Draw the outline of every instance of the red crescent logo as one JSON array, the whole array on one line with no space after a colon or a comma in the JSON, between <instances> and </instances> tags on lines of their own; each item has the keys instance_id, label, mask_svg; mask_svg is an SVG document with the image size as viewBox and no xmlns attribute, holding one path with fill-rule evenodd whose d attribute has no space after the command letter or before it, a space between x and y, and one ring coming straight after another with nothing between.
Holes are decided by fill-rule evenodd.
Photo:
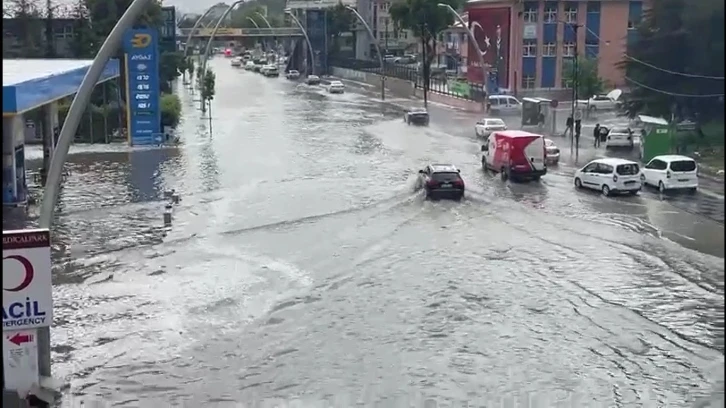
<instances>
[{"instance_id":1,"label":"red crescent logo","mask_svg":"<svg viewBox=\"0 0 726 408\"><path fill-rule=\"evenodd\" d=\"M34 275L34 270L33 266L28 259L22 256L18 255L12 255L3 258L3 261L7 259L12 259L17 261L21 263L25 271L25 275L24 279L17 287L11 288L7 288L3 287L4 290L11 292L18 292L23 290L29 286L32 282Z\"/></svg>"}]
</instances>

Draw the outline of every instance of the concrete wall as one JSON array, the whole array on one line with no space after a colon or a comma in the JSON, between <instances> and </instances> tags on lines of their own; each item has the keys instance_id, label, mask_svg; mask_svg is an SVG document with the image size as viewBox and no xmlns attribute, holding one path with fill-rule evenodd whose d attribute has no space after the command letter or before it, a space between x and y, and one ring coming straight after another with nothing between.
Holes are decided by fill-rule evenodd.
<instances>
[{"instance_id":1,"label":"concrete wall","mask_svg":"<svg viewBox=\"0 0 726 408\"><path fill-rule=\"evenodd\" d=\"M332 67L332 72L333 76L344 79L362 82L375 86L380 86L381 80L380 75L374 74L372 73L337 67ZM385 88L392 94L399 97L409 97L414 95L414 87L413 83L401 79L387 77Z\"/></svg>"}]
</instances>

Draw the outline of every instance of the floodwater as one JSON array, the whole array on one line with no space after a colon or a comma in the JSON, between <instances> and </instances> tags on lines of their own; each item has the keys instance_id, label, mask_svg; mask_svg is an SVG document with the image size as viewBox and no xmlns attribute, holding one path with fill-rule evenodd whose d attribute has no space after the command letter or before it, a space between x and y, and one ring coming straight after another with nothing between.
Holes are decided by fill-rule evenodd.
<instances>
[{"instance_id":1,"label":"floodwater","mask_svg":"<svg viewBox=\"0 0 726 408\"><path fill-rule=\"evenodd\" d=\"M663 197L646 191L635 197L608 198L573 189L572 174L589 149L576 160L569 155L539 183L509 184L480 171L479 142L472 133L477 116L432 105L432 124L427 128L405 126L401 106L417 102L395 99L381 105L370 91L352 89L343 95L328 95L324 90L232 68L226 60L214 60L218 81L212 124L196 109L188 90L179 85L185 111L180 148L134 150L113 146L75 146L71 155L54 234L56 266L55 277L54 375L68 380L64 401L100 401L113 406L234 406L297 401L300 406L490 406L529 402L535 406L662 407L723 406L724 321L723 194L703 191L694 196ZM468 186L463 202L428 201L413 187L417 171L430 161L456 163ZM171 228L163 227L164 189L182 193Z\"/></svg>"}]
</instances>

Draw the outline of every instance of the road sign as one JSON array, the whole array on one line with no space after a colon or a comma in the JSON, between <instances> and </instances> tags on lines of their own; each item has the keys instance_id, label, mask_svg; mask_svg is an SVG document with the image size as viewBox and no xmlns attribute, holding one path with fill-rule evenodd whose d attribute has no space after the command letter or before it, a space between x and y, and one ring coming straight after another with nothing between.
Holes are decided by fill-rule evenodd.
<instances>
[{"instance_id":1,"label":"road sign","mask_svg":"<svg viewBox=\"0 0 726 408\"><path fill-rule=\"evenodd\" d=\"M30 229L27 230L3 231L3 267L2 274L3 296L3 332L50 326L52 322L52 290L50 236L48 229Z\"/></svg>"},{"instance_id":2,"label":"road sign","mask_svg":"<svg viewBox=\"0 0 726 408\"><path fill-rule=\"evenodd\" d=\"M8 331L3 331L3 348L4 388L11 390L15 390L21 398L25 398L32 389L38 387L40 379L38 363L38 347L36 330L30 330Z\"/></svg>"}]
</instances>

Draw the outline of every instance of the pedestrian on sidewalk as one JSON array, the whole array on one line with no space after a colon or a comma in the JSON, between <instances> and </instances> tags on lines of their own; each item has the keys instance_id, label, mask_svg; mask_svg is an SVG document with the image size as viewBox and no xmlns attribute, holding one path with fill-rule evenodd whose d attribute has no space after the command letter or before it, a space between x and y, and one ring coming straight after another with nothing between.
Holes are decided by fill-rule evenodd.
<instances>
[{"instance_id":1,"label":"pedestrian on sidewalk","mask_svg":"<svg viewBox=\"0 0 726 408\"><path fill-rule=\"evenodd\" d=\"M593 131L594 141L594 146L595 148L599 148L600 146L600 125L601 124L597 123Z\"/></svg>"},{"instance_id":2,"label":"pedestrian on sidewalk","mask_svg":"<svg viewBox=\"0 0 726 408\"><path fill-rule=\"evenodd\" d=\"M567 135L568 131L570 134L571 139L573 135L573 129L574 121L572 116L569 116L566 121L565 135Z\"/></svg>"}]
</instances>

